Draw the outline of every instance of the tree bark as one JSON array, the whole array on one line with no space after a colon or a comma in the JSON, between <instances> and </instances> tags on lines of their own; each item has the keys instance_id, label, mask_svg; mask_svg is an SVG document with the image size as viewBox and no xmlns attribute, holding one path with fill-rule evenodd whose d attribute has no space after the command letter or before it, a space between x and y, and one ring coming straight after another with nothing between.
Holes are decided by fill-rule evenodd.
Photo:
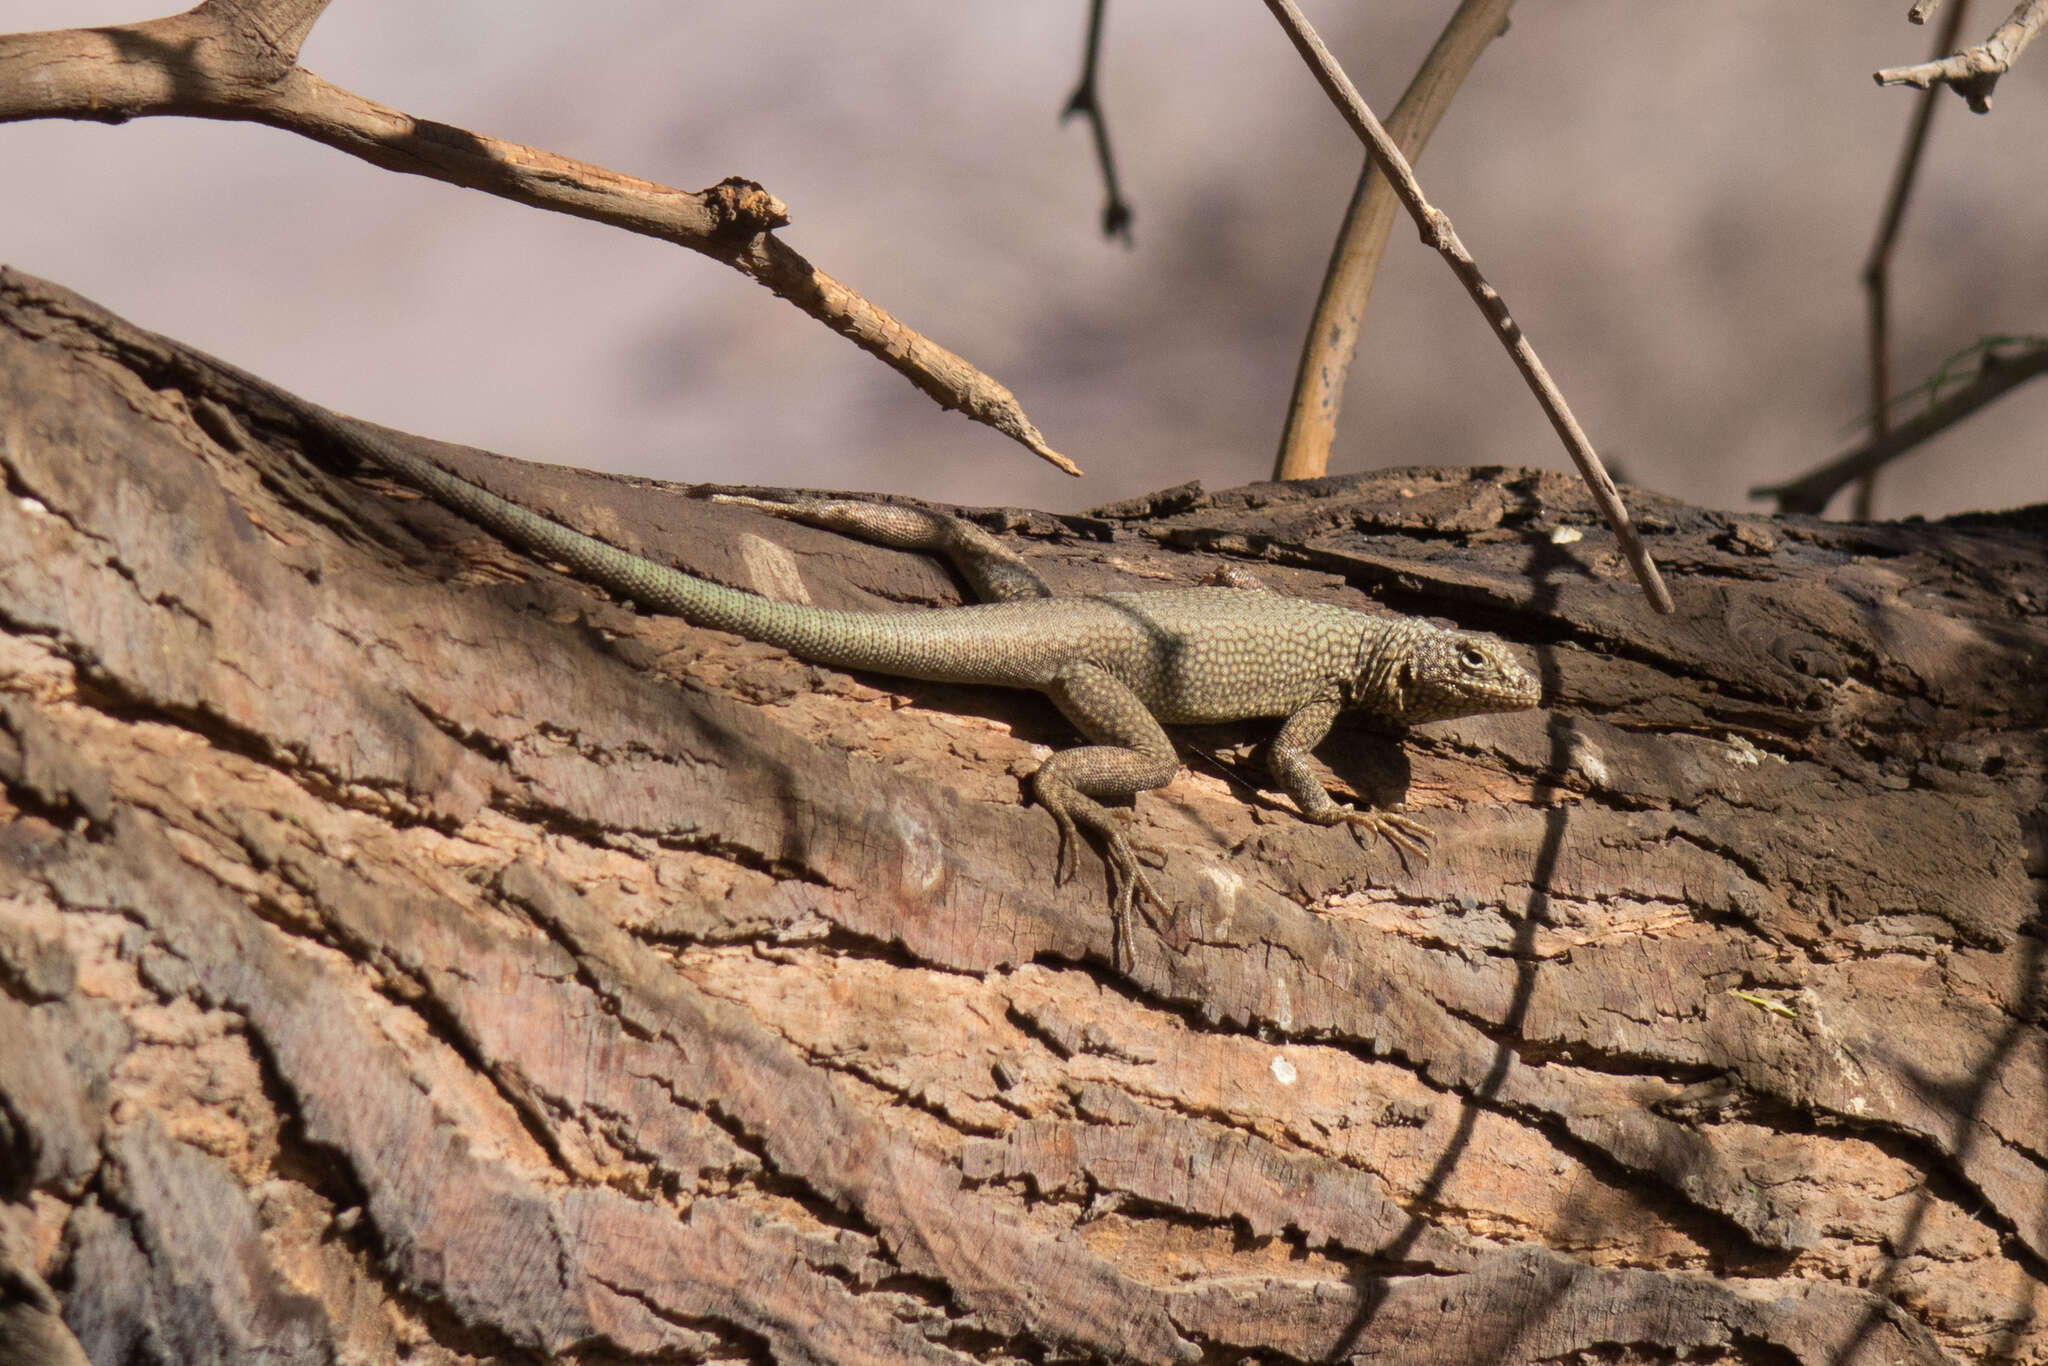
<instances>
[{"instance_id":1,"label":"tree bark","mask_svg":"<svg viewBox=\"0 0 2048 1366\"><path fill-rule=\"evenodd\" d=\"M1052 821L1020 802L1020 777L1070 733L1039 697L843 674L609 601L378 477L299 444L292 397L33 277L0 270L0 1272L0 1359L38 1361L1192 1361L1909 1363L2048 1360L2048 1005L2043 802L2048 512L1862 527L1639 503L1681 610L1650 614L1573 480L1543 472L1408 470L1212 494L1190 487L1084 517L997 516L1063 590L1181 585L1247 561L1276 590L1459 620L1534 647L1547 705L1394 737L1347 723L1323 748L1337 779L1434 824L1441 850L1427 867L1299 821L1260 785L1256 726L1185 733L1189 769L1130 815L1173 910L1148 916L1118 973L1100 861L1055 888ZM726 582L838 606L924 607L960 596L935 565L632 481L436 447L455 466L576 525Z\"/></svg>"}]
</instances>

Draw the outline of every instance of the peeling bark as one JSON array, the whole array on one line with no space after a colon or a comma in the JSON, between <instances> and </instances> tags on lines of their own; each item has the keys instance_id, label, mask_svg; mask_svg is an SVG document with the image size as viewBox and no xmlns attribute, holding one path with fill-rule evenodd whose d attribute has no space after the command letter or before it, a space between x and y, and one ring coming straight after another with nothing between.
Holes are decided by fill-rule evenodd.
<instances>
[{"instance_id":1,"label":"peeling bark","mask_svg":"<svg viewBox=\"0 0 2048 1366\"><path fill-rule=\"evenodd\" d=\"M2048 1362L2048 1059L2042 725L2048 718L2048 518L2037 510L1927 524L1854 526L1641 505L1681 611L1650 615L1572 481L1531 471L1400 471L1215 494L1187 488L1083 517L999 516L1064 590L1181 584L1247 561L1276 589L1491 628L1534 649L1548 705L1393 737L1345 724L1323 749L1340 784L1423 813L1442 838L1431 866L1301 823L1258 787L1257 726L1184 732L1189 769L1130 816L1175 911L1140 928L1129 973L1115 972L1101 871L1055 889L1051 821L1020 802L1020 778L1067 730L1041 698L838 673L609 601L378 478L300 448L291 397L30 276L0 271L0 1296L0 1357L44 1362L460 1360L1664 1362ZM959 596L933 564L703 502L667 487L435 448L504 493L715 579L845 605L925 607Z\"/></svg>"}]
</instances>

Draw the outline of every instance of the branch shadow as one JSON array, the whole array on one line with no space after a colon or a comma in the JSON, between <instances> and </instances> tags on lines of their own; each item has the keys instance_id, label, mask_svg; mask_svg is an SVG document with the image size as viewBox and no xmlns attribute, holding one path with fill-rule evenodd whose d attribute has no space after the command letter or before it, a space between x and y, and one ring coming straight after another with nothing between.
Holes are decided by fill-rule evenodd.
<instances>
[{"instance_id":1,"label":"branch shadow","mask_svg":"<svg viewBox=\"0 0 2048 1366\"><path fill-rule=\"evenodd\" d=\"M1915 1078L1930 1094L1945 1092L1960 1097L1954 1109L1954 1132L1946 1154L1948 1168L1969 1188L1975 1188L1965 1169L1984 1132L1979 1120L2011 1053L2043 1026L2031 1022L2030 1015L2048 1021L2048 891L2042 891L2033 933L2022 932L2020 984L2011 1019L1973 1070L1968 1088L1945 1087L1935 1078ZM1878 1270L1864 1285L1876 1297L1831 1359L1846 1362L1855 1360L1863 1345L1882 1324L1888 1308L1894 1305L1906 1264L1916 1252L1923 1229L1938 1199L1934 1189L1923 1181L1898 1234L1887 1241ZM2014 1299L2011 1321L2025 1323L2035 1312L2023 1292ZM2037 1279L2048 1280L2048 1268L2027 1253L2020 1250L2014 1260L2031 1263ZM2012 1360L2011 1349L1993 1349L1987 1360ZM2048 1202L2043 1203L2042 1226L2048 1229ZM2048 1066L2044 1066L2041 1084L2048 1089Z\"/></svg>"},{"instance_id":2,"label":"branch shadow","mask_svg":"<svg viewBox=\"0 0 2048 1366\"><path fill-rule=\"evenodd\" d=\"M1543 836L1531 869L1529 896L1510 949L1516 973L1512 996L1498 1028L1502 1038L1487 1074L1464 1100L1457 1127L1415 1194L1412 1207L1423 1210L1436 1206L1472 1140L1480 1111L1494 1103L1516 1056L1511 1040L1519 1038L1534 993L1536 966L1534 954L1536 928L1550 921L1551 887L1558 865L1570 815L1568 807L1551 804L1545 818ZM1525 617L1553 615L1559 606L1556 576L1561 572L1580 568L1544 539L1532 543L1528 574L1534 588ZM1353 1278L1361 1296L1358 1308L1329 1357L1338 1360L1363 1350L1366 1335L1387 1299L1387 1278L1360 1273ZM1536 801L1550 804L1570 761L1573 734L1572 721L1553 712L1548 721L1549 753L1544 772L1536 785ZM1472 1344L1471 1360L1503 1359L1521 1324L1534 1323L1565 1288L1562 1280L1548 1298L1527 1303L1525 1313L1492 1344ZM1545 701L1553 703L1559 692L1560 671L1556 648L1538 646L1536 668ZM1379 1255L1380 1261L1403 1261L1428 1224L1421 1214L1413 1214L1400 1234Z\"/></svg>"}]
</instances>

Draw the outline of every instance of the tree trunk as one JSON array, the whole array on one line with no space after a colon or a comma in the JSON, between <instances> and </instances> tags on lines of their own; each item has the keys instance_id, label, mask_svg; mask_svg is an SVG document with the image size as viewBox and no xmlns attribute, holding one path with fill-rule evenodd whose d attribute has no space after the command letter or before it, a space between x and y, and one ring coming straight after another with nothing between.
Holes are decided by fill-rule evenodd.
<instances>
[{"instance_id":1,"label":"tree trunk","mask_svg":"<svg viewBox=\"0 0 2048 1366\"><path fill-rule=\"evenodd\" d=\"M1572 481L1545 472L1408 470L1211 495L1191 487L1080 518L1006 513L999 524L1063 591L1179 585L1248 561L1279 591L1458 620L1533 647L1546 707L1390 736L1347 722L1323 748L1339 784L1427 819L1441 838L1429 865L1300 821L1261 785L1257 726L1185 732L1185 772L1129 815L1172 910L1142 917L1129 972L1116 970L1101 862L1056 888L1052 820L1020 802L1020 777L1070 732L1040 697L844 674L610 601L382 479L298 444L297 400L29 276L0 274L0 1359L61 1362L488 1360L1664 1362L2048 1362L2048 1058L2043 790L2048 573L2043 512L1863 527L1638 503L1681 613L1650 615ZM437 447L451 464L575 525L729 583L831 604L921 608L960 596L936 565L637 482Z\"/></svg>"}]
</instances>

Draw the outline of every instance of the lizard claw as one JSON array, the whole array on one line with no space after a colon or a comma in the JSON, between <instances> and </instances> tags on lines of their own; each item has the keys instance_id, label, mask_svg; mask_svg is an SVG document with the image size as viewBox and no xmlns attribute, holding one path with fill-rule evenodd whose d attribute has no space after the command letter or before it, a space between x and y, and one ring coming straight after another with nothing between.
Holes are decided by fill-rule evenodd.
<instances>
[{"instance_id":1,"label":"lizard claw","mask_svg":"<svg viewBox=\"0 0 2048 1366\"><path fill-rule=\"evenodd\" d=\"M1105 859L1109 867L1112 889L1113 962L1118 971L1129 973L1135 966L1132 950L1133 916L1139 903L1148 903L1164 912L1166 903L1146 874L1127 838L1119 831L1104 829Z\"/></svg>"},{"instance_id":2,"label":"lizard claw","mask_svg":"<svg viewBox=\"0 0 2048 1366\"><path fill-rule=\"evenodd\" d=\"M1366 835L1377 834L1386 839L1405 855L1411 853L1426 863L1430 860L1435 834L1430 827L1397 813L1364 811L1347 808L1336 818L1353 829L1353 835L1363 843Z\"/></svg>"},{"instance_id":3,"label":"lizard claw","mask_svg":"<svg viewBox=\"0 0 2048 1366\"><path fill-rule=\"evenodd\" d=\"M1063 800L1046 801L1040 793L1040 802L1053 817L1059 830L1059 852L1054 884L1063 886L1077 876L1079 859L1076 851L1082 842L1078 826L1084 824L1099 839L1110 882L1112 918L1112 957L1117 970L1127 972L1135 965L1132 953L1133 915L1142 901L1166 911L1168 905L1142 866L1131 844L1109 813L1090 805L1072 809Z\"/></svg>"},{"instance_id":4,"label":"lizard claw","mask_svg":"<svg viewBox=\"0 0 2048 1366\"><path fill-rule=\"evenodd\" d=\"M1078 870L1078 856L1075 852L1081 841L1075 820L1065 809L1046 807L1055 820L1059 833L1058 850L1054 879L1055 886L1064 886L1073 880Z\"/></svg>"}]
</instances>

